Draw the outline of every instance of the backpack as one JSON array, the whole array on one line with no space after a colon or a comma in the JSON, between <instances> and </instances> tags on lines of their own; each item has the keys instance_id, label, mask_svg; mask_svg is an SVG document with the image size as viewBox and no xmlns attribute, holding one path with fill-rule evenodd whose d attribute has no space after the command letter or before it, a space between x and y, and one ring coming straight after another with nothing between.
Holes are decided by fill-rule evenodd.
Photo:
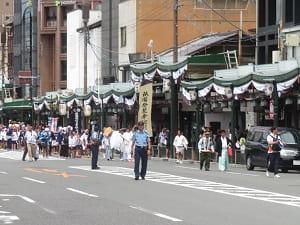
<instances>
[{"instance_id":1,"label":"backpack","mask_svg":"<svg viewBox=\"0 0 300 225\"><path fill-rule=\"evenodd\" d=\"M272 151L278 152L281 151L281 148L278 142L277 144L273 144L272 147ZM278 136L278 135L275 137L271 135L269 135L273 138L273 142L277 141L278 139L279 141Z\"/></svg>"}]
</instances>

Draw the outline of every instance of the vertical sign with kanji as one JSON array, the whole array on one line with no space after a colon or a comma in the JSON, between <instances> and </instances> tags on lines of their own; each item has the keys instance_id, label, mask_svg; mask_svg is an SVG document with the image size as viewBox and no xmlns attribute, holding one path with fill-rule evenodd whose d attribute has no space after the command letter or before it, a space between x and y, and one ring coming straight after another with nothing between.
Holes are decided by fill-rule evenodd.
<instances>
[{"instance_id":1,"label":"vertical sign with kanji","mask_svg":"<svg viewBox=\"0 0 300 225\"><path fill-rule=\"evenodd\" d=\"M139 94L139 106L138 121L144 121L145 127L145 129L149 134L152 138L152 122L151 118L152 110L152 93L153 95L152 83L148 84L147 84L140 87Z\"/></svg>"}]
</instances>

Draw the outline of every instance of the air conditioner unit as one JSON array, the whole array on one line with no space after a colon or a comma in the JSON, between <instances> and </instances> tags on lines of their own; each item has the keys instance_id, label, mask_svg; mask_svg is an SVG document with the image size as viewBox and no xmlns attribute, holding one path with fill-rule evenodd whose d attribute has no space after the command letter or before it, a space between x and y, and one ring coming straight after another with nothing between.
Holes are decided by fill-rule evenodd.
<instances>
[{"instance_id":1,"label":"air conditioner unit","mask_svg":"<svg viewBox=\"0 0 300 225\"><path fill-rule=\"evenodd\" d=\"M286 40L285 45L288 46L299 46L300 40L300 38L298 34L287 34L286 36Z\"/></svg>"}]
</instances>

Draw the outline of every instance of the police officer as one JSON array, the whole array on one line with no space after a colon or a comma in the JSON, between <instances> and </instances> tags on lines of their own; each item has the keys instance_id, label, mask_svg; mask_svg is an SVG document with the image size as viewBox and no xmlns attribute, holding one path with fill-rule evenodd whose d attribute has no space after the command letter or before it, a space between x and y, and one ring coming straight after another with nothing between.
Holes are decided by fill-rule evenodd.
<instances>
[{"instance_id":1,"label":"police officer","mask_svg":"<svg viewBox=\"0 0 300 225\"><path fill-rule=\"evenodd\" d=\"M131 155L132 153L133 155L133 149L135 145L135 155L134 153L135 166L134 170L135 174L135 180L139 180L140 175L143 181L145 178L147 167L148 156L150 153L151 145L150 138L148 132L144 130L144 123L145 122L141 121L139 122L138 123L138 130L134 132L132 139ZM141 171L140 173L139 170L140 158L142 162Z\"/></svg>"},{"instance_id":2,"label":"police officer","mask_svg":"<svg viewBox=\"0 0 300 225\"><path fill-rule=\"evenodd\" d=\"M97 165L99 149L99 140L98 129L99 128L95 127L94 132L92 134L90 139L91 143L92 158L91 163L91 168L92 170L96 170L100 169Z\"/></svg>"}]
</instances>

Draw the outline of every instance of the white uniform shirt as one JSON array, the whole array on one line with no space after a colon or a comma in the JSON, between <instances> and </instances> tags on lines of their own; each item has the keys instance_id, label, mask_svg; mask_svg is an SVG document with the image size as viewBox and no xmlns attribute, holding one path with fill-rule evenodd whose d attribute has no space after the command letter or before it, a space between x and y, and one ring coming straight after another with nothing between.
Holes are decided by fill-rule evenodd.
<instances>
[{"instance_id":1,"label":"white uniform shirt","mask_svg":"<svg viewBox=\"0 0 300 225\"><path fill-rule=\"evenodd\" d=\"M36 132L35 131L31 131L30 133L30 131L26 131L25 137L27 141L28 144L36 144L36 141L38 137Z\"/></svg>"},{"instance_id":2,"label":"white uniform shirt","mask_svg":"<svg viewBox=\"0 0 300 225\"><path fill-rule=\"evenodd\" d=\"M69 147L75 147L77 143L77 137L75 136L71 137L73 136L69 136Z\"/></svg>"},{"instance_id":3,"label":"white uniform shirt","mask_svg":"<svg viewBox=\"0 0 300 225\"><path fill-rule=\"evenodd\" d=\"M188 142L186 138L182 135L179 136L177 135L174 140L173 145L176 147L183 147L187 148Z\"/></svg>"}]
</instances>

